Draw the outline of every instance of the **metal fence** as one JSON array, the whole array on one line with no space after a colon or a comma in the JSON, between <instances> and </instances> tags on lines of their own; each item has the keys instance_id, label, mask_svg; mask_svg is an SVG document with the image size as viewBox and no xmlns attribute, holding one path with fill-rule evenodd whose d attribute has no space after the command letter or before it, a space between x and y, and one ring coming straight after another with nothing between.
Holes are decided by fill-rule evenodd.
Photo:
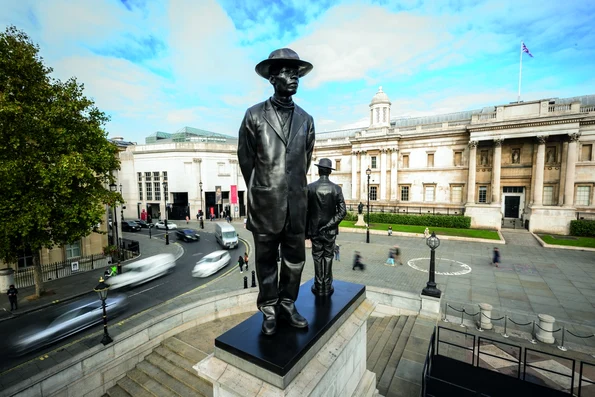
<instances>
[{"instance_id":1,"label":"metal fence","mask_svg":"<svg viewBox=\"0 0 595 397\"><path fill-rule=\"evenodd\" d=\"M579 220L595 220L595 212L576 212L576 219Z\"/></svg>"},{"instance_id":2,"label":"metal fence","mask_svg":"<svg viewBox=\"0 0 595 397\"><path fill-rule=\"evenodd\" d=\"M388 206L374 205L370 204L370 213L390 213L410 215L464 215L465 208L463 207L448 208L440 207L407 206ZM358 204L349 204L347 207L348 211L352 211L357 212ZM364 204L363 214L367 214L367 210Z\"/></svg>"}]
</instances>

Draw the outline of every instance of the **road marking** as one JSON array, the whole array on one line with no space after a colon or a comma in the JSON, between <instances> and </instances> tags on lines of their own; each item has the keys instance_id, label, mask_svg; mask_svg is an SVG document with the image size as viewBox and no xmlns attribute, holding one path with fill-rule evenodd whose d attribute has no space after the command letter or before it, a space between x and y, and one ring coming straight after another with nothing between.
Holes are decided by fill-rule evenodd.
<instances>
[{"instance_id":1,"label":"road marking","mask_svg":"<svg viewBox=\"0 0 595 397\"><path fill-rule=\"evenodd\" d=\"M440 262L444 261L451 262L455 263L463 269L458 271L452 272L445 272L435 271L435 274L441 275L452 276L457 276L467 274L471 272L472 268L468 265L459 261L443 258L439 258L438 261ZM416 265L415 262L425 261L429 262L430 258L414 258L407 262L408 266L416 270L421 271L428 274L428 268L421 268Z\"/></svg>"},{"instance_id":2,"label":"road marking","mask_svg":"<svg viewBox=\"0 0 595 397\"><path fill-rule=\"evenodd\" d=\"M164 282L164 283L159 284L144 290L138 292L128 296L129 298L145 292L151 290L167 283L168 282Z\"/></svg>"},{"instance_id":3,"label":"road marking","mask_svg":"<svg viewBox=\"0 0 595 397\"><path fill-rule=\"evenodd\" d=\"M198 253L192 254L192 256L196 256L204 254L201 252Z\"/></svg>"}]
</instances>

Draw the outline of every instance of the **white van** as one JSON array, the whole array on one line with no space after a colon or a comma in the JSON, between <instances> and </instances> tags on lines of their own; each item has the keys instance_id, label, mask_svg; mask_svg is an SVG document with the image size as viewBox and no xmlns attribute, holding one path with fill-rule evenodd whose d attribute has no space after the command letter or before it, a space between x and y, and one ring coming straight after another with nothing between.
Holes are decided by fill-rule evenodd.
<instances>
[{"instance_id":1,"label":"white van","mask_svg":"<svg viewBox=\"0 0 595 397\"><path fill-rule=\"evenodd\" d=\"M217 242L224 248L232 249L238 246L238 237L235 228L231 224L225 223L216 223L215 234Z\"/></svg>"}]
</instances>

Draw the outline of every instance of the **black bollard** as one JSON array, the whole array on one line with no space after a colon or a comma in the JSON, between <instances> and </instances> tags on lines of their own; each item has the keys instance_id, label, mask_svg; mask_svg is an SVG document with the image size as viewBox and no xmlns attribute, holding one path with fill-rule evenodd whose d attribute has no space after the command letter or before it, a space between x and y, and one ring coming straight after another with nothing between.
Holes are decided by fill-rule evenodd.
<instances>
[{"instance_id":1,"label":"black bollard","mask_svg":"<svg viewBox=\"0 0 595 397\"><path fill-rule=\"evenodd\" d=\"M244 289L247 289L248 287L248 277L246 276L244 276Z\"/></svg>"},{"instance_id":2,"label":"black bollard","mask_svg":"<svg viewBox=\"0 0 595 397\"><path fill-rule=\"evenodd\" d=\"M251 286L252 288L256 287L256 282L255 271L253 271L251 272L252 276L252 282Z\"/></svg>"}]
</instances>

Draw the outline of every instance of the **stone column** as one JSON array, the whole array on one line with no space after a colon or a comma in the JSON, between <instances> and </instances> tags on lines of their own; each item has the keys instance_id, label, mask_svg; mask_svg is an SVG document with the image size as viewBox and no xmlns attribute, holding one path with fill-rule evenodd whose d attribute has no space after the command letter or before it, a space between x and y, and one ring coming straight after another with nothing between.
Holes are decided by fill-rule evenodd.
<instances>
[{"instance_id":1,"label":"stone column","mask_svg":"<svg viewBox=\"0 0 595 397\"><path fill-rule=\"evenodd\" d=\"M470 150L469 151L469 158L468 165L469 169L468 173L467 194L467 204L475 204L475 192L476 170L476 159L477 141L470 141L468 145Z\"/></svg>"},{"instance_id":2,"label":"stone column","mask_svg":"<svg viewBox=\"0 0 595 397\"><path fill-rule=\"evenodd\" d=\"M380 178L380 200L385 201L386 201L386 184L387 186L386 169L387 169L386 164L387 158L386 153L386 149L382 148L384 149L381 149L380 164L381 169Z\"/></svg>"},{"instance_id":3,"label":"stone column","mask_svg":"<svg viewBox=\"0 0 595 397\"><path fill-rule=\"evenodd\" d=\"M580 137L580 133L572 133L574 134L569 134L570 138L568 145L565 180L564 191L564 207L572 207L574 204L574 193L575 171L575 167L577 160L577 143Z\"/></svg>"},{"instance_id":4,"label":"stone column","mask_svg":"<svg viewBox=\"0 0 595 397\"><path fill-rule=\"evenodd\" d=\"M316 156L312 156L311 164L311 168L310 172L311 174L310 183L311 183L317 180L316 176L317 174L317 167L313 164L316 164Z\"/></svg>"},{"instance_id":5,"label":"stone column","mask_svg":"<svg viewBox=\"0 0 595 397\"><path fill-rule=\"evenodd\" d=\"M545 314L538 314L539 323L537 328L536 326L536 336L535 334L536 339L544 343L549 344L554 344L555 340L553 333L555 318L549 315Z\"/></svg>"},{"instance_id":6,"label":"stone column","mask_svg":"<svg viewBox=\"0 0 595 397\"><path fill-rule=\"evenodd\" d=\"M544 177L545 157L545 144L548 136L537 136L538 143L537 154L536 158L535 171L535 178L533 182L533 206L542 206L543 190Z\"/></svg>"},{"instance_id":7,"label":"stone column","mask_svg":"<svg viewBox=\"0 0 595 397\"><path fill-rule=\"evenodd\" d=\"M352 151L351 164L351 199L353 200L357 200L357 188L358 184L357 181L358 159L358 155L356 151Z\"/></svg>"},{"instance_id":8,"label":"stone column","mask_svg":"<svg viewBox=\"0 0 595 397\"><path fill-rule=\"evenodd\" d=\"M493 165L492 168L492 204L499 204L501 196L500 191L501 169L501 147L503 139L494 139Z\"/></svg>"},{"instance_id":9,"label":"stone column","mask_svg":"<svg viewBox=\"0 0 595 397\"><path fill-rule=\"evenodd\" d=\"M482 330L486 329L489 330L493 328L493 324L491 322L491 313L493 309L492 305L485 303L479 303L480 314L479 329Z\"/></svg>"},{"instance_id":10,"label":"stone column","mask_svg":"<svg viewBox=\"0 0 595 397\"><path fill-rule=\"evenodd\" d=\"M390 201L396 202L398 195L398 180L397 176L398 176L397 172L398 164L398 149L394 148L390 150Z\"/></svg>"},{"instance_id":11,"label":"stone column","mask_svg":"<svg viewBox=\"0 0 595 397\"><path fill-rule=\"evenodd\" d=\"M367 153L366 151L360 151L360 167L361 165L360 172L360 201L364 201L367 200L367 180L366 169L369 167Z\"/></svg>"}]
</instances>

